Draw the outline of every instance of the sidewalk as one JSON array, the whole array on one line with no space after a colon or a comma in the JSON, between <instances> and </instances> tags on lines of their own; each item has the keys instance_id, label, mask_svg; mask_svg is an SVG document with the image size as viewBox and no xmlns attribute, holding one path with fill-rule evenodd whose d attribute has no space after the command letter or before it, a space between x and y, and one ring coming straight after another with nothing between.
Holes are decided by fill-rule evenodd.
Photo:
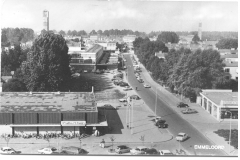
<instances>
[{"instance_id":1,"label":"sidewalk","mask_svg":"<svg viewBox=\"0 0 240 160\"><path fill-rule=\"evenodd\" d=\"M232 145L229 153L229 147L228 142L227 142L221 137L214 133L214 131L216 131L219 129L229 129L229 121L224 121L220 122L215 119L207 112L197 104L193 103L188 103L190 107L195 109L199 112L196 114L190 114L186 115L181 113L181 109L177 108L176 104L181 101L180 97L176 97L176 96L169 92L163 87L154 81L149 74L145 68L141 63L139 63L142 70L141 74L144 80L145 81L152 85L152 88L157 88L158 92L158 95L161 99L163 101L183 118L185 119L200 132L211 141L217 145L224 145L225 149L224 149L227 154L235 156L238 155L237 150L234 150L234 146L233 148ZM234 121L236 122L232 122L232 129L234 128L238 129L238 121ZM138 60L138 58L134 54L136 60ZM165 93L163 94L160 93Z\"/></svg>"}]
</instances>

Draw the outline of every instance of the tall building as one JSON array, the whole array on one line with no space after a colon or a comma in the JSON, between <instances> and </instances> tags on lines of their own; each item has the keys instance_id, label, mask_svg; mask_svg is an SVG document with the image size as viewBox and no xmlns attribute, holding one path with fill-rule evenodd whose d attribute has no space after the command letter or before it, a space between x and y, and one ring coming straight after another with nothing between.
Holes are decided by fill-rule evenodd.
<instances>
[{"instance_id":1,"label":"tall building","mask_svg":"<svg viewBox=\"0 0 240 160\"><path fill-rule=\"evenodd\" d=\"M49 11L45 10L43 12L43 29L46 29L44 30L49 31Z\"/></svg>"},{"instance_id":2,"label":"tall building","mask_svg":"<svg viewBox=\"0 0 240 160\"><path fill-rule=\"evenodd\" d=\"M201 41L202 39L202 23L199 23L198 34L199 39L200 38Z\"/></svg>"}]
</instances>

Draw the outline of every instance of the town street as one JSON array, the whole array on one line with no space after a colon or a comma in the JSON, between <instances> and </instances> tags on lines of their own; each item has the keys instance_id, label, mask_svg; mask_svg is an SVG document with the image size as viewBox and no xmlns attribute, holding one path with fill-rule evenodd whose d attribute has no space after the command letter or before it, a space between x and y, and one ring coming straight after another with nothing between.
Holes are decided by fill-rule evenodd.
<instances>
[{"instance_id":1,"label":"town street","mask_svg":"<svg viewBox=\"0 0 240 160\"><path fill-rule=\"evenodd\" d=\"M157 104L157 108L156 110L157 116L161 116L164 120L165 119L169 127L168 126L168 130L175 138L178 133L183 132L188 134L190 138L183 142L180 142L179 146L182 146L184 149L193 154L202 155L212 155L223 156L227 155L221 150L205 149L198 150L194 150L194 145L215 145L212 143L203 135L188 122L185 120L179 115L173 109L168 106L174 103L176 107L177 102L173 99L164 99L162 98L164 97L160 95L166 94L162 91L158 89ZM134 69L132 65L133 65L129 54L126 54L125 57L127 61L126 63L128 75L128 80L130 84L133 88L137 87L138 89L138 94L153 111L155 111L156 94L155 89L156 91L157 86L153 86L151 83L152 88L144 88L142 83L139 83L136 78L134 74ZM142 69L141 75L144 80L143 73L142 75L143 72L147 72L145 69L141 68Z\"/></svg>"}]
</instances>

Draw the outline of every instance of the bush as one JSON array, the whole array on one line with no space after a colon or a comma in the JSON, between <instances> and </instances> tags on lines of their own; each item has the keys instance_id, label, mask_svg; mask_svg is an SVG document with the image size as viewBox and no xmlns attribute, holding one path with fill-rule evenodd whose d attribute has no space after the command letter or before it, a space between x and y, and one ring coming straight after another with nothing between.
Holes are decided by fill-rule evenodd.
<instances>
[{"instance_id":1,"label":"bush","mask_svg":"<svg viewBox=\"0 0 240 160\"><path fill-rule=\"evenodd\" d=\"M231 146L232 146L236 149L238 149L238 130L236 129L232 129L231 132ZM219 136L224 138L226 140L224 141L229 141L229 131L231 130L227 130L221 129L217 131L215 131L213 132L219 135Z\"/></svg>"}]
</instances>

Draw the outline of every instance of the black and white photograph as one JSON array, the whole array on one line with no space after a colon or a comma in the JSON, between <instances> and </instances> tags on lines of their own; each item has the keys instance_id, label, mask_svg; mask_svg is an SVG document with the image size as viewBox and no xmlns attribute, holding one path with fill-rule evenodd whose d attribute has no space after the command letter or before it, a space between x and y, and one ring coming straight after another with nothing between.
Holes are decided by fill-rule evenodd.
<instances>
[{"instance_id":1,"label":"black and white photograph","mask_svg":"<svg viewBox=\"0 0 240 160\"><path fill-rule=\"evenodd\" d=\"M0 159L14 159L24 157L34 159L51 158L87 158L91 157L110 158L171 158L175 159L196 158L227 158L238 157L238 5L238 1L181 1L141 0L1 0L1 44L0 123Z\"/></svg>"}]
</instances>

